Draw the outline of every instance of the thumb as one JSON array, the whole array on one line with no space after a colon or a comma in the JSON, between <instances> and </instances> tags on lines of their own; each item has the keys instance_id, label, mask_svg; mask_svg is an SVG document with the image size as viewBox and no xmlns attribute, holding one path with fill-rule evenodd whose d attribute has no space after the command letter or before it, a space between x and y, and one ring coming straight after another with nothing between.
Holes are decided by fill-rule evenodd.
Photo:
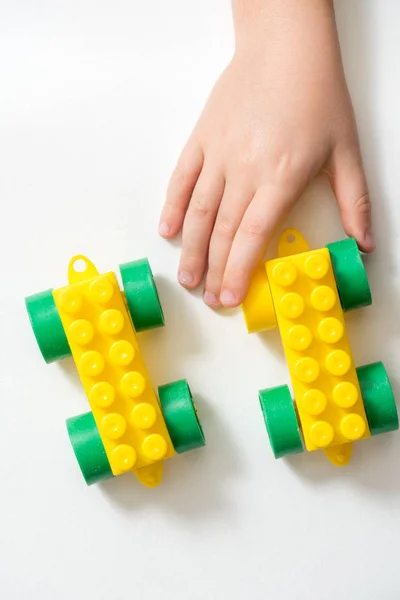
<instances>
[{"instance_id":1,"label":"thumb","mask_svg":"<svg viewBox=\"0 0 400 600\"><path fill-rule=\"evenodd\" d=\"M340 209L343 226L347 235L354 237L360 249L364 252L373 252L375 245L372 229L371 214L371 206L367 184L359 148L345 150L337 151L332 158L329 171L330 182Z\"/></svg>"}]
</instances>

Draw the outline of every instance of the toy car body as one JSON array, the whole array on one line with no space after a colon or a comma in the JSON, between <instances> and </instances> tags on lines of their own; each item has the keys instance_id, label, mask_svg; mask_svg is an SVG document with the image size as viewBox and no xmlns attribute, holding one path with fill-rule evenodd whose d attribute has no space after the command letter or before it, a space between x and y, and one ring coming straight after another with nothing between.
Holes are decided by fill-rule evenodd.
<instances>
[{"instance_id":1,"label":"toy car body","mask_svg":"<svg viewBox=\"0 0 400 600\"><path fill-rule=\"evenodd\" d=\"M352 442L376 434L398 429L399 425L396 406L388 376L382 362L355 368L345 324L343 312L371 304L371 294L365 269L355 240L350 238L310 252L307 242L298 231L291 229L283 232L278 245L278 258L267 262L258 269L252 280L250 289L242 307L249 333L279 327L294 391L295 405L287 386L260 390L259 397L272 448L276 458L303 451L303 440L307 450L323 449L329 460L339 467L349 462L352 452Z\"/></svg>"},{"instance_id":2,"label":"toy car body","mask_svg":"<svg viewBox=\"0 0 400 600\"><path fill-rule=\"evenodd\" d=\"M120 266L124 294L120 290L115 273L99 274L92 262L84 256L76 256L71 259L68 270L69 285L53 291L49 290L27 298L26 305L38 345L46 362L62 359L72 354L92 411L67 420L67 429L77 459L86 482L91 484L131 470L145 486L153 487L161 482L163 471L163 461L175 454L205 445L205 440L189 388L185 379L159 387L160 402L155 394L140 351L136 332L164 325L164 318L150 267L147 258Z\"/></svg>"}]
</instances>

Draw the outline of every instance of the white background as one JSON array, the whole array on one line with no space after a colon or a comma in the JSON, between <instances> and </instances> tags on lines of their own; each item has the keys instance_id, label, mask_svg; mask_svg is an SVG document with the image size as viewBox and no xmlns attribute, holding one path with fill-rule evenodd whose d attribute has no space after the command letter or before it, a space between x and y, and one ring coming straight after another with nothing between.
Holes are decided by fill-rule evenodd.
<instances>
[{"instance_id":1,"label":"white background","mask_svg":"<svg viewBox=\"0 0 400 600\"><path fill-rule=\"evenodd\" d=\"M200 294L184 292L175 281L180 245L158 239L157 224L169 174L217 75L232 55L233 39L228 0L113 0L0 0L0 262L1 274L0 471L0 597L6 600L234 599L393 600L400 598L399 550L400 530L400 434L390 434L358 443L349 467L335 470L320 452L274 461L257 400L257 389L290 382L277 334L248 337L239 311L217 315L203 305ZM101 270L116 269L119 263L148 255L155 273L166 314L166 328L140 337L154 385L186 376L196 396L208 442L206 449L167 462L164 483L154 491L142 487L130 474L87 489L66 435L65 418L89 409L71 361L47 367L40 358L22 303L25 295L66 284L68 258L77 252L85 252ZM348 79L355 105L374 206L377 252L366 261L375 302L374 306L347 316L356 364L384 360L400 398L399 374L400 216L399 191L400 154L399 55L400 2L396 0L338 0L337 16ZM316 182L288 220L302 230L314 248L343 237L336 205L326 183Z\"/></svg>"}]
</instances>

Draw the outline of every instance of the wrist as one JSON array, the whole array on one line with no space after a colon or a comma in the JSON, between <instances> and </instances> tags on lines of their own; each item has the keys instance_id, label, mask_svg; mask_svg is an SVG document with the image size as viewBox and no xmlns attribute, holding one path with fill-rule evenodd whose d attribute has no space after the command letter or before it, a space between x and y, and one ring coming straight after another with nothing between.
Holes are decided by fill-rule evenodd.
<instances>
[{"instance_id":1,"label":"wrist","mask_svg":"<svg viewBox=\"0 0 400 600\"><path fill-rule=\"evenodd\" d=\"M272 45L291 44L294 40L298 45L302 40L309 45L311 40L316 46L319 42L330 41L337 43L337 37L333 5L333 0L282 0L232 0L232 4L236 45L236 51L240 53L255 47L259 53L263 47L268 47Z\"/></svg>"}]
</instances>

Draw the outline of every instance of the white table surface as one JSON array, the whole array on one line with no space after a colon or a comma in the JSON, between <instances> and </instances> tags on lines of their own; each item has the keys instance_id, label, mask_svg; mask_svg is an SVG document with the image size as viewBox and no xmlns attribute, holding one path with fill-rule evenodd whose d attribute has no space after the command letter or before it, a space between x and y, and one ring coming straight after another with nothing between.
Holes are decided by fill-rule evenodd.
<instances>
[{"instance_id":1,"label":"white table surface","mask_svg":"<svg viewBox=\"0 0 400 600\"><path fill-rule=\"evenodd\" d=\"M0 138L1 394L0 597L6 600L153 600L288 599L327 600L394 600L400 597L399 547L400 533L400 432L357 443L350 466L336 470L320 452L274 461L257 400L257 389L290 382L277 335L248 336L239 310L222 316L205 308L198 293L188 294L175 281L180 244L159 240L157 226L169 173L214 81L232 53L233 42L229 1L51 0L0 2ZM47 367L40 358L22 303L26 294L65 284L68 258L77 252L87 253L102 270L116 269L118 264L147 254L155 272L166 315L166 327L142 337L142 348L155 385L186 376L195 394L208 442L207 448L168 461L162 486L151 491L143 487L129 474L90 488L85 487L66 434L65 418L89 409L71 361ZM377 252L366 261L375 302L374 306L347 316L356 364L384 360L400 399L399 373L400 217L399 178L400 168L399 39L400 3L396 0L338 0L337 15L349 84L353 96L374 206ZM315 183L287 222L302 229L314 248L343 237L337 206L324 180Z\"/></svg>"}]
</instances>

